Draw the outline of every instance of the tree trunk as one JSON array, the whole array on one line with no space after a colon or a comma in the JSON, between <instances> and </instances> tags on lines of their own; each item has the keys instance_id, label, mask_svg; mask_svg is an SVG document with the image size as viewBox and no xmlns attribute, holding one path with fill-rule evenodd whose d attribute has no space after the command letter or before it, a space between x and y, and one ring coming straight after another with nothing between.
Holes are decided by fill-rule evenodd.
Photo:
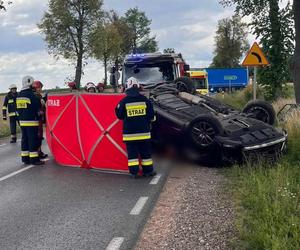
<instances>
[{"instance_id":1,"label":"tree trunk","mask_svg":"<svg viewBox=\"0 0 300 250\"><path fill-rule=\"evenodd\" d=\"M278 72L275 73L276 69L281 69L280 64L286 63L284 61L283 53L284 47L282 37L281 27L279 17L279 5L278 0L270 0L269 3L270 8L269 13L271 27L271 31L273 43L273 45L269 50L271 67L274 69L272 73L272 78L274 78L269 80L272 81L273 86L272 88L274 92L273 94L275 98L278 98L282 93L282 86L283 82L281 77L277 77Z\"/></svg>"},{"instance_id":2,"label":"tree trunk","mask_svg":"<svg viewBox=\"0 0 300 250\"><path fill-rule=\"evenodd\" d=\"M80 52L77 57L77 62L76 66L75 79L77 89L80 89L81 82L82 70L82 62L83 56L82 52Z\"/></svg>"},{"instance_id":3,"label":"tree trunk","mask_svg":"<svg viewBox=\"0 0 300 250\"><path fill-rule=\"evenodd\" d=\"M300 104L300 0L294 0L293 4L294 12L295 23L296 39L296 46L294 56L294 85L296 101L297 104Z\"/></svg>"},{"instance_id":4,"label":"tree trunk","mask_svg":"<svg viewBox=\"0 0 300 250\"><path fill-rule=\"evenodd\" d=\"M80 89L81 83L82 71L83 59L84 49L84 45L82 39L83 39L84 21L84 14L83 16L84 10L80 9L82 8L80 0L78 3L80 6L78 6L79 12L78 11L79 17L79 26L77 30L78 36L77 34L78 40L78 44L77 63L76 67L75 80L77 89Z\"/></svg>"},{"instance_id":5,"label":"tree trunk","mask_svg":"<svg viewBox=\"0 0 300 250\"><path fill-rule=\"evenodd\" d=\"M103 59L104 65L104 73L105 77L104 78L104 83L106 87L107 83L107 61L108 61L106 56L104 56L104 61Z\"/></svg>"}]
</instances>

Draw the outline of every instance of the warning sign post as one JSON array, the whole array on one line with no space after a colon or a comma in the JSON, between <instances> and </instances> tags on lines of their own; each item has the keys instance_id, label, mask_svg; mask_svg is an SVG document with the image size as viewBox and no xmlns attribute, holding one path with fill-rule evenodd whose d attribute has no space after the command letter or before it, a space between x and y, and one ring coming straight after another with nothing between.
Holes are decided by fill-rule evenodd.
<instances>
[{"instance_id":1,"label":"warning sign post","mask_svg":"<svg viewBox=\"0 0 300 250\"><path fill-rule=\"evenodd\" d=\"M254 67L254 72L253 91L253 99L256 100L257 84L257 67L261 67L268 66L269 64L269 62L261 48L259 47L258 43L255 42L250 49L247 54L242 64L242 66L247 67Z\"/></svg>"}]
</instances>

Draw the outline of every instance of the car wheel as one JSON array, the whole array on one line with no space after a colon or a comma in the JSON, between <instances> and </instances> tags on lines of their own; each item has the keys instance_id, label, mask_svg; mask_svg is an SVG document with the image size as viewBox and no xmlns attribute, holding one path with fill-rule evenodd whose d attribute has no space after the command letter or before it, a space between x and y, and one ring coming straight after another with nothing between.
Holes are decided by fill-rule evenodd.
<instances>
[{"instance_id":1,"label":"car wheel","mask_svg":"<svg viewBox=\"0 0 300 250\"><path fill-rule=\"evenodd\" d=\"M196 89L193 82L190 78L186 77L180 77L175 80L176 88L181 92L185 92L193 94L196 92Z\"/></svg>"},{"instance_id":2,"label":"car wheel","mask_svg":"<svg viewBox=\"0 0 300 250\"><path fill-rule=\"evenodd\" d=\"M212 148L216 146L216 144L215 137L224 133L224 130L222 125L218 119L217 118L210 115L200 115L202 116L198 116L195 120L190 123L188 130L188 134L189 138L193 145L197 147L198 148L207 150Z\"/></svg>"},{"instance_id":3,"label":"car wheel","mask_svg":"<svg viewBox=\"0 0 300 250\"><path fill-rule=\"evenodd\" d=\"M251 101L247 103L242 112L248 114L250 114L250 117L264 122L265 123L272 125L274 125L276 120L276 114L274 109L272 105L269 103L265 101L259 100L254 100L256 101Z\"/></svg>"}]
</instances>

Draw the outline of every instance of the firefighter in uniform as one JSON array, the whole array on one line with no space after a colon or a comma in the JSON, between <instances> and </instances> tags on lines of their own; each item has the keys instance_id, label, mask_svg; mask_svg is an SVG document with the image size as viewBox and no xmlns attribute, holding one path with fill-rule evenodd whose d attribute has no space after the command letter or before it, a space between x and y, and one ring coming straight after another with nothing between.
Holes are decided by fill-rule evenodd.
<instances>
[{"instance_id":1,"label":"firefighter in uniform","mask_svg":"<svg viewBox=\"0 0 300 250\"><path fill-rule=\"evenodd\" d=\"M156 174L153 168L153 163L151 153L151 132L150 134L151 123L155 118L153 107L152 103L144 96L140 94L138 80L132 77L128 79L126 86L126 92L127 96L116 106L116 114L119 119L123 121L123 140L126 144L128 156L128 163L129 171L134 178L138 178L139 167L141 161L143 176L153 176Z\"/></svg>"},{"instance_id":2,"label":"firefighter in uniform","mask_svg":"<svg viewBox=\"0 0 300 250\"><path fill-rule=\"evenodd\" d=\"M42 91L43 85L41 82L42 81L35 80L32 85L32 89L33 89L35 95L37 96L41 103L41 108L39 112L39 124L38 135L39 143L38 150L40 159L44 159L48 157L48 155L43 152L42 149L42 142L44 138L43 135L43 125L45 124L46 120L46 103L42 95Z\"/></svg>"},{"instance_id":3,"label":"firefighter in uniform","mask_svg":"<svg viewBox=\"0 0 300 250\"><path fill-rule=\"evenodd\" d=\"M12 84L9 88L10 92L6 95L3 106L3 120L7 120L7 115L9 118L11 135L11 139L10 143L16 143L17 138L16 135L16 131L18 120L18 116L16 110L17 87L15 84L14 84Z\"/></svg>"},{"instance_id":4,"label":"firefighter in uniform","mask_svg":"<svg viewBox=\"0 0 300 250\"><path fill-rule=\"evenodd\" d=\"M38 149L40 141L38 137L39 123L40 118L39 116L39 112L41 108L41 104L40 100L34 93L32 89L32 85L35 80L30 76L25 76L22 81L22 89L17 98L17 111L19 115L19 120L22 133L21 151L22 161L25 164L41 165L45 163L40 160Z\"/></svg>"}]
</instances>

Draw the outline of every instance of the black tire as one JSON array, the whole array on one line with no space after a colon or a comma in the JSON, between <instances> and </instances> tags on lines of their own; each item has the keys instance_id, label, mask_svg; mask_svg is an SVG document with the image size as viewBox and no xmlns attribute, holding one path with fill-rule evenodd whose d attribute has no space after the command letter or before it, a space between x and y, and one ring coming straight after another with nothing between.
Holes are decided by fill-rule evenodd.
<instances>
[{"instance_id":1,"label":"black tire","mask_svg":"<svg viewBox=\"0 0 300 250\"><path fill-rule=\"evenodd\" d=\"M211 115L204 114L199 116L190 123L187 130L189 140L192 144L192 145L201 150L206 150L208 151L217 146L215 139L216 136L221 135L224 133L224 129L222 125L219 120L215 117Z\"/></svg>"},{"instance_id":2,"label":"black tire","mask_svg":"<svg viewBox=\"0 0 300 250\"><path fill-rule=\"evenodd\" d=\"M188 77L180 77L175 80L176 88L181 92L185 92L193 94L196 93L196 89L192 80Z\"/></svg>"},{"instance_id":3,"label":"black tire","mask_svg":"<svg viewBox=\"0 0 300 250\"><path fill-rule=\"evenodd\" d=\"M259 100L255 100L247 103L242 112L248 114L250 114L250 117L264 122L265 123L272 125L274 125L276 120L276 114L274 109L272 105L269 103L265 101Z\"/></svg>"}]
</instances>

